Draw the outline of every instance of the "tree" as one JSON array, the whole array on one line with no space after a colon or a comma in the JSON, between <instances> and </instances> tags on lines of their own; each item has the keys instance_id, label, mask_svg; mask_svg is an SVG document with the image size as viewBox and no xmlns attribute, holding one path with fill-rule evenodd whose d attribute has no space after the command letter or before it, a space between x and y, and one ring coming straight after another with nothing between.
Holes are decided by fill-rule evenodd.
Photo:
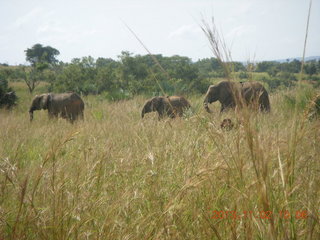
<instances>
[{"instance_id":1,"label":"tree","mask_svg":"<svg viewBox=\"0 0 320 240\"><path fill-rule=\"evenodd\" d=\"M32 93L37 85L40 83L40 79L41 79L42 72L38 71L34 68L27 67L29 68L23 67L22 70L22 78L26 84L30 93Z\"/></svg>"},{"instance_id":2,"label":"tree","mask_svg":"<svg viewBox=\"0 0 320 240\"><path fill-rule=\"evenodd\" d=\"M289 63L289 67L288 71L292 73L299 73L301 69L301 61L300 61L296 59L295 59Z\"/></svg>"},{"instance_id":3,"label":"tree","mask_svg":"<svg viewBox=\"0 0 320 240\"><path fill-rule=\"evenodd\" d=\"M311 76L314 74L316 74L317 70L315 62L311 62L311 63L306 64L305 68L305 72Z\"/></svg>"},{"instance_id":4,"label":"tree","mask_svg":"<svg viewBox=\"0 0 320 240\"><path fill-rule=\"evenodd\" d=\"M55 57L61 53L56 49L49 46L47 46L45 47L40 44L36 44L31 48L27 48L29 49L25 50L26 54L26 60L31 63L31 64L35 68L37 64L41 66L37 66L39 67L44 67L45 63L48 64L53 64L58 62L57 58Z\"/></svg>"},{"instance_id":5,"label":"tree","mask_svg":"<svg viewBox=\"0 0 320 240\"><path fill-rule=\"evenodd\" d=\"M26 60L31 63L31 69L27 70L25 68L23 69L24 73L23 79L27 85L30 93L32 93L35 88L38 84L44 70L49 68L50 65L53 65L59 61L55 57L61 53L56 49L49 46L44 47L40 44L36 44L31 48L27 48L29 49L25 50L26 54Z\"/></svg>"},{"instance_id":6,"label":"tree","mask_svg":"<svg viewBox=\"0 0 320 240\"><path fill-rule=\"evenodd\" d=\"M0 108L4 107L8 109L9 109L15 105L16 105L17 99L17 97L15 93L8 85L8 81L7 81L5 76L1 73L0 74Z\"/></svg>"},{"instance_id":7,"label":"tree","mask_svg":"<svg viewBox=\"0 0 320 240\"><path fill-rule=\"evenodd\" d=\"M258 63L255 71L258 72L274 72L274 71L278 70L279 63L278 63L274 61L263 61Z\"/></svg>"},{"instance_id":8,"label":"tree","mask_svg":"<svg viewBox=\"0 0 320 240\"><path fill-rule=\"evenodd\" d=\"M142 92L144 87L143 85L143 81L145 80L148 75L148 70L147 65L143 63L142 59L143 59L140 55L134 56L129 52L127 51L122 51L120 56L118 56L120 60L121 63L120 72L121 89L125 89L131 92L132 93L137 94Z\"/></svg>"}]
</instances>

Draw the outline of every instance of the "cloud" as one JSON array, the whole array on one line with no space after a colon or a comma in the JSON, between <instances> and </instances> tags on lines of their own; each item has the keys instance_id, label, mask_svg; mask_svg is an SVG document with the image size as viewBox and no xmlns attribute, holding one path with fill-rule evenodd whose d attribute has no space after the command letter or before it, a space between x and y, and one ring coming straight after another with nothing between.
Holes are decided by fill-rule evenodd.
<instances>
[{"instance_id":1,"label":"cloud","mask_svg":"<svg viewBox=\"0 0 320 240\"><path fill-rule=\"evenodd\" d=\"M174 31L170 33L168 37L169 39L178 38L185 38L183 39L193 38L199 36L200 33L201 35L201 31L200 27L194 24L190 24L192 25L184 25L180 27Z\"/></svg>"},{"instance_id":2,"label":"cloud","mask_svg":"<svg viewBox=\"0 0 320 240\"><path fill-rule=\"evenodd\" d=\"M40 25L37 29L37 34L40 35L44 35L53 33L54 34L61 34L65 33L64 29L60 26L62 25L57 22L54 21L50 22L45 22Z\"/></svg>"},{"instance_id":3,"label":"cloud","mask_svg":"<svg viewBox=\"0 0 320 240\"><path fill-rule=\"evenodd\" d=\"M226 38L231 39L229 38L241 37L245 35L251 34L252 33L256 30L256 26L254 25L241 25L234 28L230 31L227 33Z\"/></svg>"},{"instance_id":4,"label":"cloud","mask_svg":"<svg viewBox=\"0 0 320 240\"><path fill-rule=\"evenodd\" d=\"M80 26L67 25L57 21L53 21L55 22L51 22L43 23L37 30L37 35L39 40L43 42L58 43L64 42L65 43L73 44L88 38L98 33L98 31L94 28L84 29Z\"/></svg>"},{"instance_id":5,"label":"cloud","mask_svg":"<svg viewBox=\"0 0 320 240\"><path fill-rule=\"evenodd\" d=\"M38 7L36 7L26 14L20 17L15 20L14 25L16 27L20 27L24 25L29 23L29 22L33 20L40 14L41 14L42 10L42 8Z\"/></svg>"}]
</instances>

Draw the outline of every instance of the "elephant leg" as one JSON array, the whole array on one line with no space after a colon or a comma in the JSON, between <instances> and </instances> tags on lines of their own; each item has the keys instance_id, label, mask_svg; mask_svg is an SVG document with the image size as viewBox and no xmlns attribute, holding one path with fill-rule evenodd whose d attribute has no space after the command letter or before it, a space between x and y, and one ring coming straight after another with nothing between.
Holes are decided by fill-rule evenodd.
<instances>
[{"instance_id":1,"label":"elephant leg","mask_svg":"<svg viewBox=\"0 0 320 240\"><path fill-rule=\"evenodd\" d=\"M171 118L175 118L176 116L176 115L175 111L173 111L170 109L167 110L167 115Z\"/></svg>"},{"instance_id":2,"label":"elephant leg","mask_svg":"<svg viewBox=\"0 0 320 240\"><path fill-rule=\"evenodd\" d=\"M69 121L72 125L76 119L75 120L72 116L68 118Z\"/></svg>"},{"instance_id":3,"label":"elephant leg","mask_svg":"<svg viewBox=\"0 0 320 240\"><path fill-rule=\"evenodd\" d=\"M229 102L227 103L221 104L221 108L220 113L224 112L230 109L235 109L236 105L234 102Z\"/></svg>"},{"instance_id":4,"label":"elephant leg","mask_svg":"<svg viewBox=\"0 0 320 240\"><path fill-rule=\"evenodd\" d=\"M158 120L159 120L163 119L165 114L161 111L158 111Z\"/></svg>"},{"instance_id":5,"label":"elephant leg","mask_svg":"<svg viewBox=\"0 0 320 240\"><path fill-rule=\"evenodd\" d=\"M75 121L79 119L80 116L81 118L80 114L82 113L77 112L73 112L71 116L73 121Z\"/></svg>"},{"instance_id":6,"label":"elephant leg","mask_svg":"<svg viewBox=\"0 0 320 240\"><path fill-rule=\"evenodd\" d=\"M68 115L66 111L62 111L60 115L61 117L65 119L68 118Z\"/></svg>"},{"instance_id":7,"label":"elephant leg","mask_svg":"<svg viewBox=\"0 0 320 240\"><path fill-rule=\"evenodd\" d=\"M228 106L222 105L221 106L220 113L222 113L226 111L227 107Z\"/></svg>"},{"instance_id":8,"label":"elephant leg","mask_svg":"<svg viewBox=\"0 0 320 240\"><path fill-rule=\"evenodd\" d=\"M259 103L260 111L265 112L270 112L270 104L268 95L265 93L263 93L260 98L259 101Z\"/></svg>"},{"instance_id":9,"label":"elephant leg","mask_svg":"<svg viewBox=\"0 0 320 240\"><path fill-rule=\"evenodd\" d=\"M68 115L68 121L69 119L70 123L74 123L75 120L76 122L77 118L77 114L74 112L69 112Z\"/></svg>"},{"instance_id":10,"label":"elephant leg","mask_svg":"<svg viewBox=\"0 0 320 240\"><path fill-rule=\"evenodd\" d=\"M58 118L58 113L54 112L49 112L48 110L48 115L49 119L54 119Z\"/></svg>"},{"instance_id":11,"label":"elephant leg","mask_svg":"<svg viewBox=\"0 0 320 240\"><path fill-rule=\"evenodd\" d=\"M82 120L84 120L84 114L82 110L79 114L79 118Z\"/></svg>"}]
</instances>

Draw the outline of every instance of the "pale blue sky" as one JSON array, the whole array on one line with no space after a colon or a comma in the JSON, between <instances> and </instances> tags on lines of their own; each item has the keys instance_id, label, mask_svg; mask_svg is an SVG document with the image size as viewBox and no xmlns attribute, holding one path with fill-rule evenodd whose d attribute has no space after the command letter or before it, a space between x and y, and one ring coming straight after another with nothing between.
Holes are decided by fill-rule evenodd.
<instances>
[{"instance_id":1,"label":"pale blue sky","mask_svg":"<svg viewBox=\"0 0 320 240\"><path fill-rule=\"evenodd\" d=\"M37 43L51 46L61 51L58 59L68 63L73 58L86 56L111 58L115 59L124 50L143 55L148 54L123 24L127 23L149 49L152 53L170 56L177 54L183 56L187 56L195 60L212 56L207 40L199 27L202 18L209 20L214 17L217 26L223 34L226 42L231 50L233 59L241 61L252 60L265 60L282 59L302 56L309 0L103 0L0 0L0 63L19 64L26 64L24 51ZM320 56L320 0L313 0L306 56Z\"/></svg>"}]
</instances>

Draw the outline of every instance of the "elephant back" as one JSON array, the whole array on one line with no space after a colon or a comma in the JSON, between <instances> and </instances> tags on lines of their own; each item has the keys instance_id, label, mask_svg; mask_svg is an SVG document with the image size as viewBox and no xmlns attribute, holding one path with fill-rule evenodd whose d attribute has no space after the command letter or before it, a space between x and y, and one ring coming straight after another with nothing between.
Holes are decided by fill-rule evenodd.
<instances>
[{"instance_id":1,"label":"elephant back","mask_svg":"<svg viewBox=\"0 0 320 240\"><path fill-rule=\"evenodd\" d=\"M60 110L64 108L76 108L80 110L83 110L84 108L84 103L80 96L77 94L72 92L70 93L52 94L51 95L51 103L50 101L51 108L53 108L57 110Z\"/></svg>"},{"instance_id":2,"label":"elephant back","mask_svg":"<svg viewBox=\"0 0 320 240\"><path fill-rule=\"evenodd\" d=\"M181 96L172 96L167 98L170 105L175 108L179 108L184 109L182 108L187 108L191 107L191 106L188 100L185 98Z\"/></svg>"}]
</instances>

